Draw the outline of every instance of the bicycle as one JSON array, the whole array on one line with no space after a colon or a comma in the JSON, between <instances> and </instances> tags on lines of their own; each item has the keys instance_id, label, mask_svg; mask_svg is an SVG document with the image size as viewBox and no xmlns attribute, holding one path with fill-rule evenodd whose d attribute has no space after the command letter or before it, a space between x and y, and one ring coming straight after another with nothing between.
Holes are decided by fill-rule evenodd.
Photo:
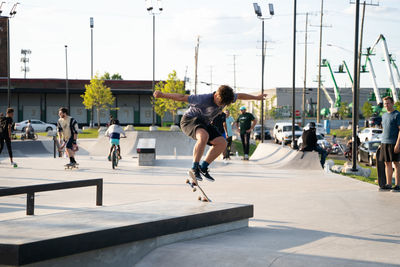
<instances>
[{"instance_id":1,"label":"bicycle","mask_svg":"<svg viewBox=\"0 0 400 267\"><path fill-rule=\"evenodd\" d=\"M117 167L119 159L119 155L117 147L114 143L112 146L111 160L112 164L112 168L115 169L115 167Z\"/></svg>"}]
</instances>

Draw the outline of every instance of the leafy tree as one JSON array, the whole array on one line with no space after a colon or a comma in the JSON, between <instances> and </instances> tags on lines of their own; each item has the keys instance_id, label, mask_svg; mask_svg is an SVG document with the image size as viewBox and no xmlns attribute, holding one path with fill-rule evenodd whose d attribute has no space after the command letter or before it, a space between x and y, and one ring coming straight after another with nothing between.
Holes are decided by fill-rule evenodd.
<instances>
[{"instance_id":1,"label":"leafy tree","mask_svg":"<svg viewBox=\"0 0 400 267\"><path fill-rule=\"evenodd\" d=\"M371 103L370 105L370 102L366 101L363 106L362 109L362 113L363 115L366 119L372 116L373 112L373 108Z\"/></svg>"},{"instance_id":2,"label":"leafy tree","mask_svg":"<svg viewBox=\"0 0 400 267\"><path fill-rule=\"evenodd\" d=\"M339 116L343 119L343 118L348 117L349 113L349 108L347 102L341 102L340 105L338 112Z\"/></svg>"},{"instance_id":3,"label":"leafy tree","mask_svg":"<svg viewBox=\"0 0 400 267\"><path fill-rule=\"evenodd\" d=\"M110 109L110 106L115 102L115 98L112 94L111 89L104 84L104 79L99 78L97 73L92 80L91 78L90 84L85 85L85 93L81 96L83 99L83 103L86 109L92 109L92 107L96 107L98 123L98 127L100 127L100 110L105 110Z\"/></svg>"},{"instance_id":4,"label":"leafy tree","mask_svg":"<svg viewBox=\"0 0 400 267\"><path fill-rule=\"evenodd\" d=\"M158 98L152 98L152 102L154 106L156 112L162 119L166 112L170 112L173 117L173 121L175 124L175 117L177 112L179 108L185 107L187 105L185 102L175 101L170 99ZM178 80L175 69L168 75L168 79L164 82L159 82L155 87L156 90L159 90L164 93L172 93L185 94L184 83L185 82Z\"/></svg>"},{"instance_id":5,"label":"leafy tree","mask_svg":"<svg viewBox=\"0 0 400 267\"><path fill-rule=\"evenodd\" d=\"M399 111L400 111L400 102L396 102L394 105L394 108Z\"/></svg>"},{"instance_id":6,"label":"leafy tree","mask_svg":"<svg viewBox=\"0 0 400 267\"><path fill-rule=\"evenodd\" d=\"M119 73L115 73L111 76L109 72L105 72L103 75L102 77L101 75L101 79L106 80L123 80L121 75Z\"/></svg>"},{"instance_id":7,"label":"leafy tree","mask_svg":"<svg viewBox=\"0 0 400 267\"><path fill-rule=\"evenodd\" d=\"M244 105L243 104L242 101L238 100L236 102L231 104L224 109L229 110L231 116L236 120L238 117L240 113L240 107Z\"/></svg>"}]
</instances>

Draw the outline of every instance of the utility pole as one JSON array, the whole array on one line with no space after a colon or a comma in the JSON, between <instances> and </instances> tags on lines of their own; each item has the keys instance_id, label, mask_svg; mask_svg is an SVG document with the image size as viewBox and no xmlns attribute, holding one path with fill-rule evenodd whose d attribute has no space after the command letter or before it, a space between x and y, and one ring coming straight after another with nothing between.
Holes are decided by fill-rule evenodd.
<instances>
[{"instance_id":1,"label":"utility pole","mask_svg":"<svg viewBox=\"0 0 400 267\"><path fill-rule=\"evenodd\" d=\"M321 74L322 54L322 37L323 19L323 1L325 0L321 0L320 22L320 33L319 48L319 52L318 71L318 80L317 99L317 123L320 123L320 98L321 80Z\"/></svg>"},{"instance_id":2,"label":"utility pole","mask_svg":"<svg viewBox=\"0 0 400 267\"><path fill-rule=\"evenodd\" d=\"M307 75L307 52L308 46L307 48L308 42L308 17L309 13L306 13L305 33L305 56L304 63L305 61L304 72L304 82L302 98L302 127L304 127L305 123L305 107L306 97L307 79L306 81Z\"/></svg>"},{"instance_id":3,"label":"utility pole","mask_svg":"<svg viewBox=\"0 0 400 267\"><path fill-rule=\"evenodd\" d=\"M68 109L69 114L71 114L70 107L70 98L69 93L68 76L68 59L67 50L68 46L66 44L65 47L65 56L66 72L66 106Z\"/></svg>"},{"instance_id":4,"label":"utility pole","mask_svg":"<svg viewBox=\"0 0 400 267\"><path fill-rule=\"evenodd\" d=\"M295 133L295 89L296 89L295 85L295 81L296 61L296 28L297 8L297 0L294 0L294 9L293 30L293 59L293 63L292 69L293 67L292 80L292 140L291 145L293 149L297 149L297 145Z\"/></svg>"},{"instance_id":5,"label":"utility pole","mask_svg":"<svg viewBox=\"0 0 400 267\"><path fill-rule=\"evenodd\" d=\"M199 46L200 36L197 36L197 44L195 48L195 83L194 92L195 96L197 94L197 90L198 76L197 77L198 69L198 60Z\"/></svg>"}]
</instances>

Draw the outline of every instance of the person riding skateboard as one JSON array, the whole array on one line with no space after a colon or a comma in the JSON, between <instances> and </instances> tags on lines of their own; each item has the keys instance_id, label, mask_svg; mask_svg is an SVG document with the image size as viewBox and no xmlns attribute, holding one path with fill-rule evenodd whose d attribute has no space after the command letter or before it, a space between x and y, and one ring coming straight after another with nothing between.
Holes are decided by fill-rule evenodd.
<instances>
[{"instance_id":1,"label":"person riding skateboard","mask_svg":"<svg viewBox=\"0 0 400 267\"><path fill-rule=\"evenodd\" d=\"M267 94L255 96L243 93L234 93L233 89L226 85L222 85L213 93L197 95L188 95L173 93L164 93L158 90L154 92L154 97L171 99L177 101L189 102L189 108L184 114L180 123L181 128L184 134L196 140L193 152L193 160L192 167L190 171L198 181L202 181L202 175L211 182L215 180L209 173L208 166L226 149L226 141L211 123L216 116L221 113L224 107L234 102L238 99L243 100L263 100ZM206 155L205 159L200 163L202 157L207 144L211 146Z\"/></svg>"},{"instance_id":2,"label":"person riding skateboard","mask_svg":"<svg viewBox=\"0 0 400 267\"><path fill-rule=\"evenodd\" d=\"M239 116L236 121L236 126L240 131L240 135L243 148L244 157L243 160L249 160L250 140L250 136L251 132L254 128L257 123L257 120L252 113L248 113L245 106L240 107L240 109L241 114Z\"/></svg>"},{"instance_id":3,"label":"person riding skateboard","mask_svg":"<svg viewBox=\"0 0 400 267\"><path fill-rule=\"evenodd\" d=\"M321 156L320 163L323 169L325 167L324 166L327 154L326 150L319 146L317 142L318 140L316 134L316 126L315 122L310 122L309 127L309 129L304 131L302 135L302 139L303 141L301 151L317 151Z\"/></svg>"},{"instance_id":4,"label":"person riding skateboard","mask_svg":"<svg viewBox=\"0 0 400 267\"><path fill-rule=\"evenodd\" d=\"M78 164L75 159L75 150L77 146L76 142L78 134L78 124L76 120L68 115L68 109L64 107L61 107L58 112L59 118L57 125L59 143L62 144L61 147L62 148L66 147L66 152L70 160L70 164L66 164L70 167L74 167Z\"/></svg>"},{"instance_id":5,"label":"person riding skateboard","mask_svg":"<svg viewBox=\"0 0 400 267\"><path fill-rule=\"evenodd\" d=\"M384 106L388 112L382 115L382 122L383 130L381 142L381 148L382 150L380 156L382 157L378 160L384 161L385 165L386 181L386 185L380 189L385 190L400 191L400 136L399 132L400 126L400 112L394 109L394 102L392 97L388 96L383 99ZM392 189L392 181L393 171L392 162L395 170L395 185Z\"/></svg>"},{"instance_id":6,"label":"person riding skateboard","mask_svg":"<svg viewBox=\"0 0 400 267\"><path fill-rule=\"evenodd\" d=\"M4 147L4 143L6 144L9 156L10 161L12 166L16 167L17 165L13 160L13 156L11 143L12 125L13 123L14 109L10 108L8 108L6 112L6 116L0 116L0 155Z\"/></svg>"}]
</instances>

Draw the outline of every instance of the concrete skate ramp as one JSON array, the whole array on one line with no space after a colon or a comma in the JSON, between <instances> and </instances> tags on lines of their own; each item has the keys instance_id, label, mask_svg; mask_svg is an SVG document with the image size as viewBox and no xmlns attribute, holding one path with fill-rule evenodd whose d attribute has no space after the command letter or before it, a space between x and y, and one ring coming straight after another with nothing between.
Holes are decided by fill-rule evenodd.
<instances>
[{"instance_id":1,"label":"concrete skate ramp","mask_svg":"<svg viewBox=\"0 0 400 267\"><path fill-rule=\"evenodd\" d=\"M257 162L259 164L267 166L268 168L275 169L296 170L294 169L322 170L318 153L316 152L302 152L294 150L287 146L283 147L280 145L269 143L260 143L257 147L250 160Z\"/></svg>"},{"instance_id":2,"label":"concrete skate ramp","mask_svg":"<svg viewBox=\"0 0 400 267\"><path fill-rule=\"evenodd\" d=\"M283 147L272 143L260 143L252 155L250 159L253 160L259 161L260 160L264 160L267 158L271 157L279 151L279 150Z\"/></svg>"},{"instance_id":3,"label":"concrete skate ramp","mask_svg":"<svg viewBox=\"0 0 400 267\"><path fill-rule=\"evenodd\" d=\"M175 150L177 156L185 156L192 155L194 146L196 141L185 135L181 132L159 131L135 131L131 132L127 132L127 138L121 138L120 143L121 144L122 156L129 156L136 155L136 148L139 138L156 138L156 155L175 155ZM108 137L100 136L96 139L88 140L79 140L80 152L95 156L103 156L108 154L110 146Z\"/></svg>"},{"instance_id":4,"label":"concrete skate ramp","mask_svg":"<svg viewBox=\"0 0 400 267\"><path fill-rule=\"evenodd\" d=\"M16 141L12 141L12 145L11 143L14 158L15 157L37 156L40 155L49 156L53 155L53 141L51 140L27 140L23 141L17 140ZM0 156L1 157L8 157L8 154L6 146Z\"/></svg>"},{"instance_id":5,"label":"concrete skate ramp","mask_svg":"<svg viewBox=\"0 0 400 267\"><path fill-rule=\"evenodd\" d=\"M262 165L270 165L282 163L282 162L287 160L295 151L287 147L284 147L277 145L275 150L269 150L270 147L262 147L258 153L258 155L263 155L263 150L265 150L265 156L258 159L254 159L255 162ZM250 159L253 160L253 157Z\"/></svg>"}]
</instances>

